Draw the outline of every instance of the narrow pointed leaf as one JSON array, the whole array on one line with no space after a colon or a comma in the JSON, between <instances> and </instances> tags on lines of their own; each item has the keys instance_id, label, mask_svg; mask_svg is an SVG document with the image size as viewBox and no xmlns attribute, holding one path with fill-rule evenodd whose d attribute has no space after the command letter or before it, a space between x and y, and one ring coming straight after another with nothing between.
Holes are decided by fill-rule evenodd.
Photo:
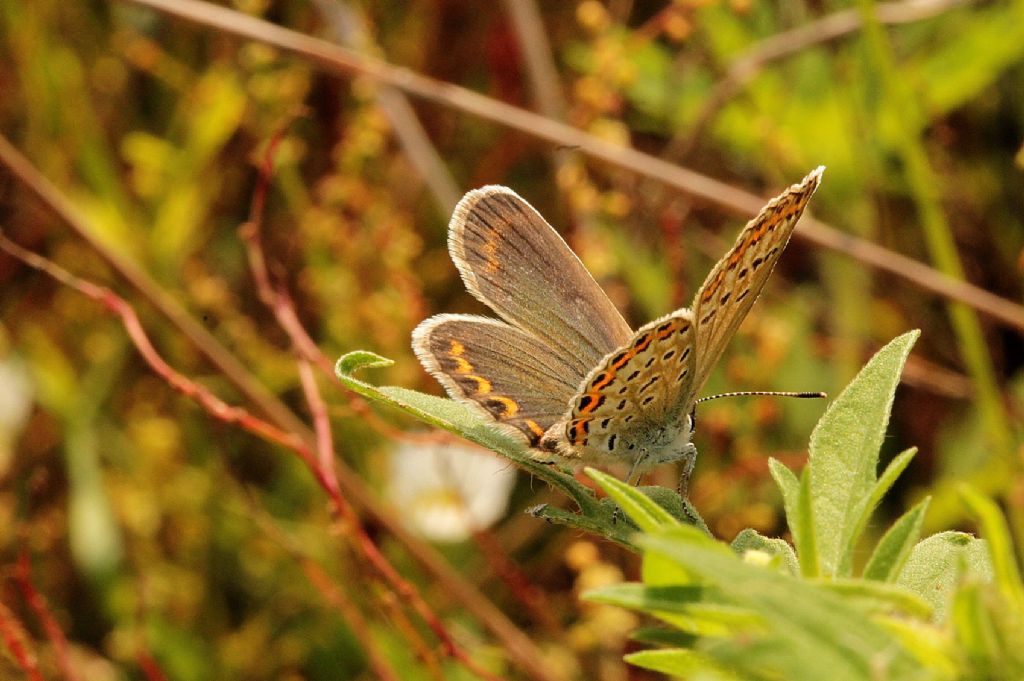
<instances>
[{"instance_id":1,"label":"narrow pointed leaf","mask_svg":"<svg viewBox=\"0 0 1024 681\"><path fill-rule=\"evenodd\" d=\"M929 603L908 589L897 585L863 579L832 579L818 583L823 587L841 596L846 600L854 604L868 614L896 612L924 619L930 618L934 610Z\"/></svg>"},{"instance_id":2,"label":"narrow pointed leaf","mask_svg":"<svg viewBox=\"0 0 1024 681\"><path fill-rule=\"evenodd\" d=\"M804 550L801 546L813 541L813 533L807 534L801 530L807 527L803 522L800 503L800 481L790 469L772 457L769 461L769 470L781 492L788 526L792 535L797 556L802 556Z\"/></svg>"},{"instance_id":3,"label":"narrow pointed leaf","mask_svg":"<svg viewBox=\"0 0 1024 681\"><path fill-rule=\"evenodd\" d=\"M885 433L895 392L903 366L919 332L914 331L896 338L877 353L830 406L812 433L809 450L810 489L815 519L815 532L822 571L824 575L843 576L848 569L847 553L853 551L853 540L865 500L875 484L880 446Z\"/></svg>"},{"instance_id":4,"label":"narrow pointed leaf","mask_svg":"<svg viewBox=\"0 0 1024 681\"><path fill-rule=\"evenodd\" d=\"M860 505L858 517L854 524L849 540L849 546L855 546L867 525L874 511L882 499L909 464L917 452L917 447L912 447L902 452L893 459L873 486L870 492ZM853 551L847 551L844 556L844 562L841 568L840 572L844 574L850 574Z\"/></svg>"},{"instance_id":5,"label":"narrow pointed leaf","mask_svg":"<svg viewBox=\"0 0 1024 681\"><path fill-rule=\"evenodd\" d=\"M996 584L1003 595L1015 603L1017 608L1024 608L1024 586L1021 582L1021 577L1008 526L1002 513L993 501L982 495L970 486L964 485L960 489L960 494L971 513L980 522L982 535L987 542Z\"/></svg>"},{"instance_id":6,"label":"narrow pointed leaf","mask_svg":"<svg viewBox=\"0 0 1024 681\"><path fill-rule=\"evenodd\" d=\"M799 556L801 575L808 578L814 578L821 575L821 565L816 528L815 516L816 510L814 506L811 494L811 486L809 470L805 468L800 478L799 511L799 524L794 535L800 537L799 548L801 552Z\"/></svg>"},{"instance_id":7,"label":"narrow pointed leaf","mask_svg":"<svg viewBox=\"0 0 1024 681\"><path fill-rule=\"evenodd\" d=\"M674 527L680 524L671 514L635 488L603 472L587 467L584 472L592 479L608 494L637 525L643 531L653 531L663 526Z\"/></svg>"},{"instance_id":8,"label":"narrow pointed leaf","mask_svg":"<svg viewBox=\"0 0 1024 681\"><path fill-rule=\"evenodd\" d=\"M931 497L926 497L897 520L883 536L877 545L864 570L863 576L865 579L886 582L895 582L912 550L918 541L925 514Z\"/></svg>"},{"instance_id":9,"label":"narrow pointed leaf","mask_svg":"<svg viewBox=\"0 0 1024 681\"><path fill-rule=\"evenodd\" d=\"M699 652L687 649L667 649L665 650L648 650L625 655L625 661L636 666L673 677L688 679L697 678L708 681L740 681L740 677L719 666L713 659Z\"/></svg>"},{"instance_id":10,"label":"narrow pointed leaf","mask_svg":"<svg viewBox=\"0 0 1024 681\"><path fill-rule=\"evenodd\" d=\"M589 591L584 594L584 600L622 607L652 615L689 634L705 637L719 637L742 634L759 626L760 619L748 609L718 602L718 596L697 586L652 587L639 584L618 584Z\"/></svg>"}]
</instances>

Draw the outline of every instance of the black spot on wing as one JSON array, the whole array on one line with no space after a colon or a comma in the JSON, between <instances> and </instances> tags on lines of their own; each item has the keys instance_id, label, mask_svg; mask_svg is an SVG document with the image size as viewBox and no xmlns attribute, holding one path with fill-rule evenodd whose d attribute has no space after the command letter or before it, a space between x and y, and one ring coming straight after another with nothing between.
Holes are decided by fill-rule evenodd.
<instances>
[{"instance_id":1,"label":"black spot on wing","mask_svg":"<svg viewBox=\"0 0 1024 681\"><path fill-rule=\"evenodd\" d=\"M661 377L659 375L655 375L646 383L640 388L639 392L642 393L646 392L649 388L653 386Z\"/></svg>"}]
</instances>

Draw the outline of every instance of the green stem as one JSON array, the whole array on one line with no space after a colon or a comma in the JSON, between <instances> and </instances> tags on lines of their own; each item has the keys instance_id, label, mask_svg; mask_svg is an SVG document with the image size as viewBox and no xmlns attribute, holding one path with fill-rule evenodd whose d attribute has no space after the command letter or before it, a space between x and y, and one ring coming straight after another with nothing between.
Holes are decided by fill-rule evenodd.
<instances>
[{"instance_id":1,"label":"green stem","mask_svg":"<svg viewBox=\"0 0 1024 681\"><path fill-rule=\"evenodd\" d=\"M879 111L894 112L885 122L899 127L894 136L896 151L903 165L907 182L918 212L921 226L930 257L937 268L944 273L962 280L964 275L949 224L940 204L940 179L931 165L921 139L925 118L919 104L902 82L897 72L890 44L875 14L875 6L872 0L859 0L858 4L863 18L863 32L868 66L880 87ZM977 315L962 303L950 302L947 307L952 326L960 347L963 360L975 386L977 403L988 440L996 457L990 457L985 467L1004 469L1014 461L1012 437L995 373ZM979 474L979 479L993 477Z\"/></svg>"}]
</instances>

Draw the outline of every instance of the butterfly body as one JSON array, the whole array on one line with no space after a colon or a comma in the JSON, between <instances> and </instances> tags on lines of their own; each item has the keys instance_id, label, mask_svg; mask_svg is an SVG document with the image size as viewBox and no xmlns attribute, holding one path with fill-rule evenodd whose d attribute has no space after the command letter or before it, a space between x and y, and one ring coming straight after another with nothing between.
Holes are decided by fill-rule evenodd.
<instances>
[{"instance_id":1,"label":"butterfly body","mask_svg":"<svg viewBox=\"0 0 1024 681\"><path fill-rule=\"evenodd\" d=\"M490 186L469 192L456 207L449 229L449 250L469 291L497 313L500 319L466 315L438 315L422 322L413 333L413 347L422 364L454 398L474 406L503 429L523 437L538 458L602 464L625 463L630 466L630 480L657 464L682 460L686 479L695 461L692 414L697 395L732 335L753 304L786 244L822 173L821 167L771 201L743 230L731 250L716 264L697 293L691 308L682 308L632 331L583 265L557 233L528 203L506 187Z\"/></svg>"}]
</instances>

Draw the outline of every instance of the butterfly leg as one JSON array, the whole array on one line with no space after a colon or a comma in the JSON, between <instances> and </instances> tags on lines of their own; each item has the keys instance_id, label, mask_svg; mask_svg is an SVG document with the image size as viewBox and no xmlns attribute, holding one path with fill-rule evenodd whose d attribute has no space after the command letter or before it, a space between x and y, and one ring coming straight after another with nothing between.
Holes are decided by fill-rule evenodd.
<instances>
[{"instance_id":1,"label":"butterfly leg","mask_svg":"<svg viewBox=\"0 0 1024 681\"><path fill-rule=\"evenodd\" d=\"M633 486L637 486L644 468L644 464L648 458L648 454L644 453L636 458L626 478L627 484ZM612 515L612 522L617 524L622 512L620 508L616 505Z\"/></svg>"},{"instance_id":2,"label":"butterfly leg","mask_svg":"<svg viewBox=\"0 0 1024 681\"><path fill-rule=\"evenodd\" d=\"M682 463L682 469L677 491L682 498L686 499L688 496L688 483L694 468L697 455L697 449L693 443L687 443L681 452L680 459Z\"/></svg>"},{"instance_id":3,"label":"butterfly leg","mask_svg":"<svg viewBox=\"0 0 1024 681\"><path fill-rule=\"evenodd\" d=\"M627 485L636 486L639 481L648 459L648 454L645 452L636 458L627 477Z\"/></svg>"}]
</instances>

